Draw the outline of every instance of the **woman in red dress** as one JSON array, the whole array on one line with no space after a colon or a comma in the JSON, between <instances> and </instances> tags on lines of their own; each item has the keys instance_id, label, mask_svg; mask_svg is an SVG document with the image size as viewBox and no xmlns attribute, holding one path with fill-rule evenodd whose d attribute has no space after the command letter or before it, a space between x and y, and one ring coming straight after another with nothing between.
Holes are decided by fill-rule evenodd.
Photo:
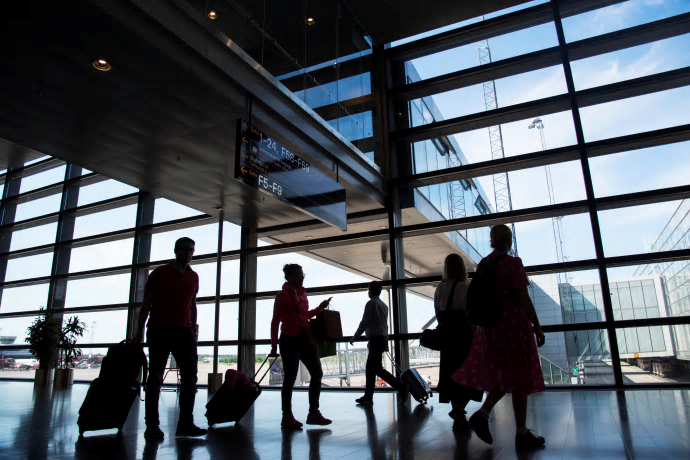
<instances>
[{"instance_id":1,"label":"woman in red dress","mask_svg":"<svg viewBox=\"0 0 690 460\"><path fill-rule=\"evenodd\" d=\"M497 225L492 227L490 235L493 252L481 261L477 270L488 264L495 265L496 277L502 309L496 324L491 327L478 327L469 353L462 366L452 376L458 384L488 392L484 405L468 421L479 438L490 444L493 440L488 423L488 418L493 408L506 393L511 393L517 431L515 441L517 447L538 447L544 445L545 439L526 428L526 419L528 394L544 391L544 382L537 349L544 344L545 338L527 289L529 283L521 259L507 255L512 245L512 232L506 225Z\"/></svg>"}]
</instances>

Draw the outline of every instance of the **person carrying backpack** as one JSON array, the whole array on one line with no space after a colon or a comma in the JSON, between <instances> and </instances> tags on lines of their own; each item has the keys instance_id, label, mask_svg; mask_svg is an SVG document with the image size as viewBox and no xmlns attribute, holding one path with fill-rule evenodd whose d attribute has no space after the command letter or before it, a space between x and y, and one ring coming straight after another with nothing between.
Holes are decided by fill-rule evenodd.
<instances>
[{"instance_id":1,"label":"person carrying backpack","mask_svg":"<svg viewBox=\"0 0 690 460\"><path fill-rule=\"evenodd\" d=\"M491 246L495 250L481 261L469 289L467 309L469 319L478 326L469 354L463 364L451 377L461 385L489 392L481 408L470 417L469 423L479 438L490 444L493 440L489 427L488 418L493 408L506 393L511 393L517 430L515 440L516 447L539 447L544 445L545 439L526 428L528 394L544 391L544 383L537 348L544 344L545 338L527 289L529 283L521 259L508 255L512 244L512 233L509 227L497 224L490 231Z\"/></svg>"}]
</instances>

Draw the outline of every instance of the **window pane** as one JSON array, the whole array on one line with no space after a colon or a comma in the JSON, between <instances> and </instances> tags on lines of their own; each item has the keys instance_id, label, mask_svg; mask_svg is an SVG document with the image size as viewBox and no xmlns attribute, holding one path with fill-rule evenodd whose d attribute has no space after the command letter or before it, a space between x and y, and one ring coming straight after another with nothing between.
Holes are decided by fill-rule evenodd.
<instances>
[{"instance_id":1,"label":"window pane","mask_svg":"<svg viewBox=\"0 0 690 460\"><path fill-rule=\"evenodd\" d=\"M36 317L32 316L27 317L7 318L0 318L0 327L3 338L4 344L9 345L21 345L25 343L25 339L27 336L27 329L32 323Z\"/></svg>"},{"instance_id":2,"label":"window pane","mask_svg":"<svg viewBox=\"0 0 690 460\"><path fill-rule=\"evenodd\" d=\"M61 198L61 194L57 194L31 201L17 205L15 217L15 222L19 222L25 220L53 213L58 212L60 208Z\"/></svg>"},{"instance_id":3,"label":"window pane","mask_svg":"<svg viewBox=\"0 0 690 460\"><path fill-rule=\"evenodd\" d=\"M524 266L547 264L565 261L593 259L595 255L589 216L585 214L577 214L555 219L544 219L515 223L515 230L518 252ZM403 238L405 260L404 261L405 276L409 278L428 276L441 275L443 261L448 254L457 253L461 255L469 271L473 271L477 263L492 251L489 244L489 227L478 228L417 236L407 236ZM557 247L554 228L558 228L561 236Z\"/></svg>"},{"instance_id":4,"label":"window pane","mask_svg":"<svg viewBox=\"0 0 690 460\"><path fill-rule=\"evenodd\" d=\"M89 204L98 202L117 197L134 193L138 191L138 189L114 180L110 179L105 181L100 182L79 188L78 206L83 206Z\"/></svg>"},{"instance_id":5,"label":"window pane","mask_svg":"<svg viewBox=\"0 0 690 460\"><path fill-rule=\"evenodd\" d=\"M82 279L69 280L67 284L66 293L65 308L72 308L76 307L129 303L129 293L131 274L122 274Z\"/></svg>"},{"instance_id":6,"label":"window pane","mask_svg":"<svg viewBox=\"0 0 690 460\"><path fill-rule=\"evenodd\" d=\"M215 296L216 290L216 276L217 272L216 267L216 262L211 263L197 264L192 264L191 267L198 275L199 279L199 289L197 297Z\"/></svg>"},{"instance_id":7,"label":"window pane","mask_svg":"<svg viewBox=\"0 0 690 460\"><path fill-rule=\"evenodd\" d=\"M665 50L682 49L690 49L690 33L680 36L597 56L590 58L571 62L576 91L628 80L686 67L690 65L690 57L685 53L666 54Z\"/></svg>"},{"instance_id":8,"label":"window pane","mask_svg":"<svg viewBox=\"0 0 690 460\"><path fill-rule=\"evenodd\" d=\"M219 340L238 340L238 302L222 302L220 306L220 319ZM197 304L197 322L199 325L199 341L214 341L215 304L212 303L208 304Z\"/></svg>"},{"instance_id":9,"label":"window pane","mask_svg":"<svg viewBox=\"0 0 690 460\"><path fill-rule=\"evenodd\" d=\"M65 177L65 172L66 166L64 165L39 173L25 177L21 179L20 189L19 194L23 193L43 187L63 181Z\"/></svg>"},{"instance_id":10,"label":"window pane","mask_svg":"<svg viewBox=\"0 0 690 460\"><path fill-rule=\"evenodd\" d=\"M407 62L405 66L407 75L412 81L423 80L481 65L478 56L479 46L483 46L485 42L477 42L426 56ZM487 41L491 52L491 61L498 61L559 45L554 23L549 23L491 38Z\"/></svg>"},{"instance_id":11,"label":"window pane","mask_svg":"<svg viewBox=\"0 0 690 460\"><path fill-rule=\"evenodd\" d=\"M76 218L74 230L74 239L121 230L133 228L135 226L137 207L136 205L129 205L123 207L82 216Z\"/></svg>"},{"instance_id":12,"label":"window pane","mask_svg":"<svg viewBox=\"0 0 690 460\"><path fill-rule=\"evenodd\" d=\"M121 240L105 243L73 248L71 252L69 271L71 273L117 266L131 265L132 261L133 248L134 238Z\"/></svg>"},{"instance_id":13,"label":"window pane","mask_svg":"<svg viewBox=\"0 0 690 460\"><path fill-rule=\"evenodd\" d=\"M101 366L108 350L107 348L82 348L82 357L75 359L75 368L73 372L75 381L82 381L91 382L99 376Z\"/></svg>"},{"instance_id":14,"label":"window pane","mask_svg":"<svg viewBox=\"0 0 690 460\"><path fill-rule=\"evenodd\" d=\"M213 372L213 347L197 347L198 363L198 379L200 384L206 384L209 374ZM218 373L224 374L229 369L237 369L237 356L238 354L236 346L220 346L218 352ZM176 384L178 376L176 369L171 369L164 375L166 384ZM171 367L173 363L173 359L171 354L167 368Z\"/></svg>"},{"instance_id":15,"label":"window pane","mask_svg":"<svg viewBox=\"0 0 690 460\"><path fill-rule=\"evenodd\" d=\"M546 338L545 345L538 349L541 362L542 371L546 385L610 385L614 384L613 370L608 342L608 338L605 330L591 330L587 331L581 331L550 333L545 334Z\"/></svg>"},{"instance_id":16,"label":"window pane","mask_svg":"<svg viewBox=\"0 0 690 460\"><path fill-rule=\"evenodd\" d=\"M223 261L221 264L221 295L235 294L239 294L239 268L240 264L239 260L233 260L231 261Z\"/></svg>"},{"instance_id":17,"label":"window pane","mask_svg":"<svg viewBox=\"0 0 690 460\"><path fill-rule=\"evenodd\" d=\"M644 0L627 0L610 6L567 18L563 18L563 25L567 43L636 26L681 14L690 11L690 4L682 0L674 0L661 2Z\"/></svg>"},{"instance_id":18,"label":"window pane","mask_svg":"<svg viewBox=\"0 0 690 460\"><path fill-rule=\"evenodd\" d=\"M406 202L414 199L416 213L411 211L403 215L403 224L416 224L422 215L426 221L435 221L496 213L496 205L500 206L499 211L515 210L586 199L581 166L579 162L573 161L548 166L514 171L504 174L471 178L416 188L413 192L408 189L403 189L399 192L407 198ZM511 208L505 199L500 199L497 203L496 197L505 197L509 192Z\"/></svg>"},{"instance_id":19,"label":"window pane","mask_svg":"<svg viewBox=\"0 0 690 460\"><path fill-rule=\"evenodd\" d=\"M381 243L376 243L367 244L349 245L310 251L304 255L296 253L272 255L259 257L257 261L257 292L270 291L279 291L285 282L282 267L286 264L300 264L305 275L304 286L308 289L312 287L366 282L371 280L355 273L353 268L358 267L363 271L373 274L383 273L384 264L381 260ZM363 254L369 254L365 263L359 256ZM322 260L316 260L318 256Z\"/></svg>"},{"instance_id":20,"label":"window pane","mask_svg":"<svg viewBox=\"0 0 690 460\"><path fill-rule=\"evenodd\" d=\"M652 384L686 382L690 374L690 370L685 361L679 358L685 356L680 349L674 350L675 331L681 327L687 329L687 325L681 326L658 326L616 329L624 383L629 384ZM677 335L683 337L683 333Z\"/></svg>"},{"instance_id":21,"label":"window pane","mask_svg":"<svg viewBox=\"0 0 690 460\"><path fill-rule=\"evenodd\" d=\"M15 251L28 248L50 244L54 243L56 239L57 223L49 224L12 232L11 237L10 251Z\"/></svg>"},{"instance_id":22,"label":"window pane","mask_svg":"<svg viewBox=\"0 0 690 460\"><path fill-rule=\"evenodd\" d=\"M240 249L241 243L240 239L241 237L241 227L232 223L224 221L223 224L223 242L222 251L229 251L236 250Z\"/></svg>"},{"instance_id":23,"label":"window pane","mask_svg":"<svg viewBox=\"0 0 690 460\"><path fill-rule=\"evenodd\" d=\"M203 213L194 209L182 205L163 198L159 198L155 200L153 224L167 221L181 219L198 215L202 215Z\"/></svg>"},{"instance_id":24,"label":"window pane","mask_svg":"<svg viewBox=\"0 0 690 460\"><path fill-rule=\"evenodd\" d=\"M87 329L83 336L77 339L77 344L98 343L117 343L126 338L128 310L125 309L121 310L92 312L83 312L73 315L64 315L63 324L71 317L78 317L80 321L85 323Z\"/></svg>"},{"instance_id":25,"label":"window pane","mask_svg":"<svg viewBox=\"0 0 690 460\"><path fill-rule=\"evenodd\" d=\"M677 126L690 123L690 112L686 110L687 102L690 98L690 86L678 88L582 108L581 113L582 123L586 142L590 142L615 137L640 133L653 130Z\"/></svg>"},{"instance_id":26,"label":"window pane","mask_svg":"<svg viewBox=\"0 0 690 460\"><path fill-rule=\"evenodd\" d=\"M680 201L673 201L648 205L629 207L598 212L604 251L607 257L657 251L662 247L666 250L674 249L685 244L683 241L685 230L669 228L668 222L681 222L681 226L685 227L690 224L685 222L685 218L690 202ZM667 240L667 235L672 235L676 243Z\"/></svg>"},{"instance_id":27,"label":"window pane","mask_svg":"<svg viewBox=\"0 0 690 460\"><path fill-rule=\"evenodd\" d=\"M39 310L41 308L45 308L47 303L49 284L44 284L7 288L3 288L0 307L0 313L9 313L14 312Z\"/></svg>"},{"instance_id":28,"label":"window pane","mask_svg":"<svg viewBox=\"0 0 690 460\"><path fill-rule=\"evenodd\" d=\"M455 166L492 160L496 151L500 154L501 150L492 149L490 131L494 135L498 135L498 127L493 127L464 132L449 136L436 139L413 143L410 147L410 153L412 157L412 167L414 174L441 170ZM500 125L500 133L503 147L502 155L508 157L537 152L544 148L551 149L576 144L576 139L571 112L567 111L540 117L544 130L528 128L533 124L534 118L526 119ZM544 134L544 144L542 144L541 132Z\"/></svg>"},{"instance_id":29,"label":"window pane","mask_svg":"<svg viewBox=\"0 0 690 460\"><path fill-rule=\"evenodd\" d=\"M36 278L50 275L53 257L53 253L43 254L12 259L7 262L7 269L5 281L14 281L18 280Z\"/></svg>"},{"instance_id":30,"label":"window pane","mask_svg":"<svg viewBox=\"0 0 690 460\"><path fill-rule=\"evenodd\" d=\"M186 237L193 239L195 242L195 255L211 254L217 252L218 242L218 223L214 223L188 228L152 234L151 253L151 261L175 259L174 250L175 243L179 238Z\"/></svg>"},{"instance_id":31,"label":"window pane","mask_svg":"<svg viewBox=\"0 0 690 460\"><path fill-rule=\"evenodd\" d=\"M690 141L672 144L591 158L589 162L595 194L600 197L686 185L690 183L690 161L687 152L690 147Z\"/></svg>"},{"instance_id":32,"label":"window pane","mask_svg":"<svg viewBox=\"0 0 690 460\"><path fill-rule=\"evenodd\" d=\"M505 107L561 94L567 92L562 65L495 80L495 100L491 101L492 107L487 107L485 84L479 84L442 93L414 100L409 103L409 110L418 112L422 116L411 116L410 122L412 126L419 126L442 120L478 113L497 108Z\"/></svg>"}]
</instances>

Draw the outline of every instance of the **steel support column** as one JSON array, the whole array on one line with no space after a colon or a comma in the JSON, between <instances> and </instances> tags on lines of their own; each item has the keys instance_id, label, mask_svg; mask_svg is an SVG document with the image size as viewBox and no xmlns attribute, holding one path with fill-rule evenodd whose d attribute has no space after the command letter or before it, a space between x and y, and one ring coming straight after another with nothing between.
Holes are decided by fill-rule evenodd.
<instances>
[{"instance_id":1,"label":"steel support column","mask_svg":"<svg viewBox=\"0 0 690 460\"><path fill-rule=\"evenodd\" d=\"M596 203L591 174L587 157L587 151L573 76L569 58L568 49L561 19L559 4L562 0L553 0L551 4L563 63L563 67L574 124L578 146L580 153L580 160L585 188L598 268L608 334L609 348L611 353L615 384L618 388L622 387L623 383L618 346L615 329L613 312L603 245L601 235Z\"/></svg>"}]
</instances>

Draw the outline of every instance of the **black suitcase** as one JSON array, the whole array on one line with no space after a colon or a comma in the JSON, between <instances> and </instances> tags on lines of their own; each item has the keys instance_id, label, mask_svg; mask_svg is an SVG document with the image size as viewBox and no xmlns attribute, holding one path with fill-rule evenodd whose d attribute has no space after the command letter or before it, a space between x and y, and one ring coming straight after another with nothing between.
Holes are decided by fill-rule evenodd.
<instances>
[{"instance_id":1,"label":"black suitcase","mask_svg":"<svg viewBox=\"0 0 690 460\"><path fill-rule=\"evenodd\" d=\"M139 395L140 387L144 386L147 378L148 368L146 357L140 344L134 344L129 340L125 340L108 348L107 354L103 361L99 377L92 382L79 412L78 424L80 435L87 431L117 428L121 432L135 398ZM142 379L141 383L137 380L141 373Z\"/></svg>"},{"instance_id":2,"label":"black suitcase","mask_svg":"<svg viewBox=\"0 0 690 460\"><path fill-rule=\"evenodd\" d=\"M125 423L132 405L139 392L137 388L125 385L115 384L110 384L104 380L97 378L91 383L85 399L79 411L78 423L80 436L86 431L90 431L116 428L121 431Z\"/></svg>"},{"instance_id":3,"label":"black suitcase","mask_svg":"<svg viewBox=\"0 0 690 460\"><path fill-rule=\"evenodd\" d=\"M218 423L235 422L239 422L260 395L262 391L256 380L252 380L252 386L244 391L238 391L226 385L222 385L206 405L207 412L205 413L209 428ZM268 362L269 356L262 364L257 372L257 376L263 367ZM270 369L270 364L265 373L258 381L261 381L266 375Z\"/></svg>"},{"instance_id":4,"label":"black suitcase","mask_svg":"<svg viewBox=\"0 0 690 460\"><path fill-rule=\"evenodd\" d=\"M400 379L403 383L407 384L410 393L417 402L424 404L426 403L429 397L433 397L433 393L430 387L424 379L420 375L416 369L411 368L401 373ZM391 361L400 373L401 369L393 359L390 353L387 353Z\"/></svg>"}]
</instances>

